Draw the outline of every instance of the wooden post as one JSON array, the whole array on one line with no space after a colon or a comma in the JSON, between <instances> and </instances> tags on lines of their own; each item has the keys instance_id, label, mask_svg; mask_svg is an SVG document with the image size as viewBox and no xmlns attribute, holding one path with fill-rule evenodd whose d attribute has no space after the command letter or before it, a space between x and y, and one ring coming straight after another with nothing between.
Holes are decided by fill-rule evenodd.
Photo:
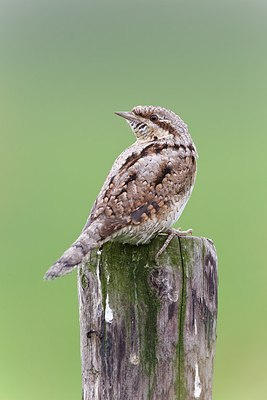
<instances>
[{"instance_id":1,"label":"wooden post","mask_svg":"<svg viewBox=\"0 0 267 400\"><path fill-rule=\"evenodd\" d=\"M214 245L209 239L194 237L174 238L166 250L161 256L157 266L154 256L166 240L166 236L157 236L149 245L137 246L125 245L118 243L107 243L101 252L92 253L89 260L79 269L78 280L81 337L82 379L82 400L189 400L193 399L208 400L212 399L212 375L216 336L217 300L217 259Z\"/></svg>"}]
</instances>

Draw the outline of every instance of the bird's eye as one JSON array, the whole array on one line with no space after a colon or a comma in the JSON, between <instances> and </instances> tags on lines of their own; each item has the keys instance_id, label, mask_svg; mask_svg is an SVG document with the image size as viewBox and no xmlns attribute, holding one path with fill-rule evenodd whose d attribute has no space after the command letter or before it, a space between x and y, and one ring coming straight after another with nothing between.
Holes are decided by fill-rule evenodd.
<instances>
[{"instance_id":1,"label":"bird's eye","mask_svg":"<svg viewBox=\"0 0 267 400\"><path fill-rule=\"evenodd\" d=\"M158 120L158 116L156 114L152 114L150 117L150 119L153 123L154 122Z\"/></svg>"}]
</instances>

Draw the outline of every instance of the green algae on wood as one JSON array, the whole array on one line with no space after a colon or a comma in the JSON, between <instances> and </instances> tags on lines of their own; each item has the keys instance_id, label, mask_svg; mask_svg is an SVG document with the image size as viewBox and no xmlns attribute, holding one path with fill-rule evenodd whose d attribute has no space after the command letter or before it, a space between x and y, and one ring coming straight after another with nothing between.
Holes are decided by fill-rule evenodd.
<instances>
[{"instance_id":1,"label":"green algae on wood","mask_svg":"<svg viewBox=\"0 0 267 400\"><path fill-rule=\"evenodd\" d=\"M212 368L215 346L217 303L217 262L215 249L209 240L201 238L174 238L156 265L155 256L165 240L166 236L158 236L149 245L137 246L125 245L118 243L107 243L101 252L94 252L79 272L78 279L81 333L81 344L83 395L83 400L132 400L162 400L211 399Z\"/></svg>"}]
</instances>

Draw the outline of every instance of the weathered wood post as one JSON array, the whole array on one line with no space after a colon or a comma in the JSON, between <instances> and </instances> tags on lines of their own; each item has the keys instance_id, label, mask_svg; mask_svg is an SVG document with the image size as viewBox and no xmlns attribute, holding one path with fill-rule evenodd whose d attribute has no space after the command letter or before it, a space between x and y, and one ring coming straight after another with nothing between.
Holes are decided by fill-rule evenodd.
<instances>
[{"instance_id":1,"label":"weathered wood post","mask_svg":"<svg viewBox=\"0 0 267 400\"><path fill-rule=\"evenodd\" d=\"M217 259L215 249L211 241L204 238L192 237L174 238L156 265L154 256L167 238L159 236L149 244L138 247L116 243L107 243L100 254L93 253L87 263L79 270L78 279L81 337L82 379L83 386L82 393L82 400L189 400L193 399L210 400L212 396L212 375L216 336L217 300Z\"/></svg>"}]
</instances>

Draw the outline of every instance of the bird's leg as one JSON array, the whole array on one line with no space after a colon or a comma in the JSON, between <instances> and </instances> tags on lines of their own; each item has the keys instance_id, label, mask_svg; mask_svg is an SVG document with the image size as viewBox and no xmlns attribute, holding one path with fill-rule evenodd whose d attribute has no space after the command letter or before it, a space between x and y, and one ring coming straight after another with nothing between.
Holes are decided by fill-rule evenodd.
<instances>
[{"instance_id":1,"label":"bird's leg","mask_svg":"<svg viewBox=\"0 0 267 400\"><path fill-rule=\"evenodd\" d=\"M189 229L185 231L182 231L181 228L176 229L172 228L169 229L164 232L168 235L166 240L163 245L157 253L155 258L157 262L160 256L166 249L171 241L175 236L180 237L190 235L192 235L193 232L192 229Z\"/></svg>"}]
</instances>

